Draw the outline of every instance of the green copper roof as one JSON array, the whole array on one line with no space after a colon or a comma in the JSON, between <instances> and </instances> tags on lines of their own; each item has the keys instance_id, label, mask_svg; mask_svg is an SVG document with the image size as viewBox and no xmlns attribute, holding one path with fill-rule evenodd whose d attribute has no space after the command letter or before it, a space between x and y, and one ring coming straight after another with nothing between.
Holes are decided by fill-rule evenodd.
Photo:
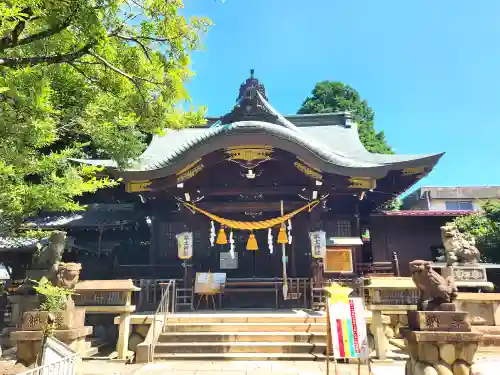
<instances>
[{"instance_id":1,"label":"green copper roof","mask_svg":"<svg viewBox=\"0 0 500 375\"><path fill-rule=\"evenodd\" d=\"M145 180L165 177L175 173L199 158L227 147L249 144L254 145L266 145L289 152L327 173L349 176L382 178L390 171L416 167L426 167L431 170L443 154L421 155L394 155L376 154L368 152L360 141L356 125L347 113L283 116L271 107L262 93L250 87L247 96L240 95L239 101L232 111L218 119L208 119L207 126L190 128L179 130L168 130L164 136L155 136L146 151L125 170L121 171L116 170L116 164L110 160L77 160L81 162L104 166L126 179Z\"/></svg>"}]
</instances>

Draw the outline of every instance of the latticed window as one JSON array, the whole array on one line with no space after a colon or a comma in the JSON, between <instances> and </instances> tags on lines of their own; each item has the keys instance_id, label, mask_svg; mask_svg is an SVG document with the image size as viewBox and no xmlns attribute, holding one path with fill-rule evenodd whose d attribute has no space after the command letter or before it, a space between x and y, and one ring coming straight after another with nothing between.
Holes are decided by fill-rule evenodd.
<instances>
[{"instance_id":1,"label":"latticed window","mask_svg":"<svg viewBox=\"0 0 500 375\"><path fill-rule=\"evenodd\" d=\"M351 220L342 219L338 219L336 220L327 221L323 224L325 224L325 231L327 232L327 236L334 237L348 237L352 236Z\"/></svg>"},{"instance_id":2,"label":"latticed window","mask_svg":"<svg viewBox=\"0 0 500 375\"><path fill-rule=\"evenodd\" d=\"M164 256L172 256L173 254L177 254L177 244L176 235L183 230L183 224L180 222L160 222L159 244L160 252Z\"/></svg>"},{"instance_id":3,"label":"latticed window","mask_svg":"<svg viewBox=\"0 0 500 375\"><path fill-rule=\"evenodd\" d=\"M335 223L335 236L342 237L350 237L352 233L351 230L351 221L349 220L336 220Z\"/></svg>"}]
</instances>

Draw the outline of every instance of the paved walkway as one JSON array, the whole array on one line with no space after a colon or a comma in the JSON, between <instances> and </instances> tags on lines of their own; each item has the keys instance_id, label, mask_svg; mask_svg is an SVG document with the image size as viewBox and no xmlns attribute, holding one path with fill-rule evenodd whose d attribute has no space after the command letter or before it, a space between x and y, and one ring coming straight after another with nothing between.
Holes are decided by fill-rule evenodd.
<instances>
[{"instance_id":1,"label":"paved walkway","mask_svg":"<svg viewBox=\"0 0 500 375\"><path fill-rule=\"evenodd\" d=\"M227 361L221 362L199 361L169 361L146 365L133 375L156 375L168 373L170 375L274 375L326 375L326 365L324 362L288 361ZM357 375L357 365L351 364L338 364L338 375ZM362 370L361 375L368 375L367 366L362 366ZM330 375L335 375L333 364L330 370Z\"/></svg>"},{"instance_id":2,"label":"paved walkway","mask_svg":"<svg viewBox=\"0 0 500 375\"><path fill-rule=\"evenodd\" d=\"M143 365L139 364L129 365L108 361L85 361L78 371L78 375L158 375L162 374L175 375L326 375L326 366L325 362L287 361L168 361ZM393 363L372 363L372 375L404 375L404 361L397 361ZM478 358L478 367L483 375L496 375L500 366L500 358ZM338 364L338 375L357 375L357 364ZM368 375L367 365L362 365L361 370L361 375ZM335 375L333 363L329 375Z\"/></svg>"}]
</instances>

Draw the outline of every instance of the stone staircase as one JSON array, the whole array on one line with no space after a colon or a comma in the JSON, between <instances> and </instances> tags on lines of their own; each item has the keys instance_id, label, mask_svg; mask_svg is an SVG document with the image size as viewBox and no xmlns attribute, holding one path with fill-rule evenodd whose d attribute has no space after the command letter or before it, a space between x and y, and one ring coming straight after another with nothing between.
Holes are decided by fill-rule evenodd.
<instances>
[{"instance_id":1,"label":"stone staircase","mask_svg":"<svg viewBox=\"0 0 500 375\"><path fill-rule=\"evenodd\" d=\"M314 315L291 313L274 313L272 314L176 314L169 316L164 332L160 336L155 346L155 359L184 359L213 360L221 359L236 360L259 360L276 359L309 360L317 358L323 358L326 347L326 318L318 314Z\"/></svg>"}]
</instances>

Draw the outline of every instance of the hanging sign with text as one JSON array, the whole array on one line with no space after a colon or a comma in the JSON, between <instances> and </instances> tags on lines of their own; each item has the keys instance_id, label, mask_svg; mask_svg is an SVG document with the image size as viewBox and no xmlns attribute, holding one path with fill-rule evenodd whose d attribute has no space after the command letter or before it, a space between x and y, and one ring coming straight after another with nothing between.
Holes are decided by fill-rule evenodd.
<instances>
[{"instance_id":1,"label":"hanging sign with text","mask_svg":"<svg viewBox=\"0 0 500 375\"><path fill-rule=\"evenodd\" d=\"M176 235L177 242L178 246L178 257L183 260L186 260L192 258L193 254L193 234L190 232L183 232Z\"/></svg>"},{"instance_id":2,"label":"hanging sign with text","mask_svg":"<svg viewBox=\"0 0 500 375\"><path fill-rule=\"evenodd\" d=\"M311 243L311 253L313 258L323 258L326 251L326 232L322 231L318 231L314 232L310 232L309 234Z\"/></svg>"}]
</instances>

